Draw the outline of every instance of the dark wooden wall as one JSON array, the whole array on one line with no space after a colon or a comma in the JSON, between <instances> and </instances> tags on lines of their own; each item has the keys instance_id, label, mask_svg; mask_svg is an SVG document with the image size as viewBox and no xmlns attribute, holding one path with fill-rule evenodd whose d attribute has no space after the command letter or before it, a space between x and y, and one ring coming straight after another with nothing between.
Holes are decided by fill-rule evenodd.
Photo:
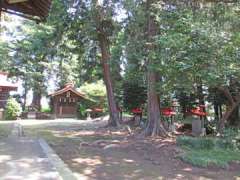
<instances>
[{"instance_id":1,"label":"dark wooden wall","mask_svg":"<svg viewBox=\"0 0 240 180\"><path fill-rule=\"evenodd\" d=\"M77 117L77 115L78 103L83 99L71 91L68 91L64 93L63 94L57 95L53 97L53 107L55 116L59 118L72 117Z\"/></svg>"},{"instance_id":2,"label":"dark wooden wall","mask_svg":"<svg viewBox=\"0 0 240 180\"><path fill-rule=\"evenodd\" d=\"M7 100L9 96L9 90L4 88L0 88L0 109L4 108L2 109L4 109L6 105Z\"/></svg>"}]
</instances>

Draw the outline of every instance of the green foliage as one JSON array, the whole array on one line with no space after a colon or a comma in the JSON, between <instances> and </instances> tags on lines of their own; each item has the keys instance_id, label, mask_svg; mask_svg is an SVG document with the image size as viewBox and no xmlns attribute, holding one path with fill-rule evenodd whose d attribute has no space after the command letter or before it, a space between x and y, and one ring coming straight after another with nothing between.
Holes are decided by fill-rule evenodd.
<instances>
[{"instance_id":1,"label":"green foliage","mask_svg":"<svg viewBox=\"0 0 240 180\"><path fill-rule=\"evenodd\" d=\"M219 146L225 148L232 149L236 149L240 150L240 129L234 128L228 128L224 130L223 138L222 142L218 143Z\"/></svg>"},{"instance_id":2,"label":"green foliage","mask_svg":"<svg viewBox=\"0 0 240 180\"><path fill-rule=\"evenodd\" d=\"M123 85L123 92L124 90L123 96L123 100L124 108L129 111L133 109L133 108L142 107L146 102L147 96L146 87L142 84L137 83L139 82L125 82Z\"/></svg>"},{"instance_id":3,"label":"green foliage","mask_svg":"<svg viewBox=\"0 0 240 180\"><path fill-rule=\"evenodd\" d=\"M240 159L240 146L236 146L236 141L232 138L226 137L222 138L206 137L198 137L200 138L195 137L181 136L177 138L177 144L182 147L185 151L185 153L180 155L181 159L194 165L205 167L209 166L210 165L216 165L222 167L226 167L230 161L239 161Z\"/></svg>"},{"instance_id":4,"label":"green foliage","mask_svg":"<svg viewBox=\"0 0 240 180\"><path fill-rule=\"evenodd\" d=\"M5 119L8 120L16 120L17 117L21 115L22 111L21 105L13 98L9 98L6 105L5 112Z\"/></svg>"},{"instance_id":5,"label":"green foliage","mask_svg":"<svg viewBox=\"0 0 240 180\"><path fill-rule=\"evenodd\" d=\"M92 83L85 83L78 89L82 92L85 93L90 102L86 102L91 106L87 108L95 107L106 108L107 108L106 90L106 88L102 80L99 80L99 81Z\"/></svg>"},{"instance_id":6,"label":"green foliage","mask_svg":"<svg viewBox=\"0 0 240 180\"><path fill-rule=\"evenodd\" d=\"M78 113L78 118L81 119L85 119L87 116L87 112L85 111L89 108L88 107L87 103L82 102L79 104Z\"/></svg>"},{"instance_id":7,"label":"green foliage","mask_svg":"<svg viewBox=\"0 0 240 180\"><path fill-rule=\"evenodd\" d=\"M42 108L41 111L43 113L51 113L52 111L53 110L49 107L45 108Z\"/></svg>"}]
</instances>

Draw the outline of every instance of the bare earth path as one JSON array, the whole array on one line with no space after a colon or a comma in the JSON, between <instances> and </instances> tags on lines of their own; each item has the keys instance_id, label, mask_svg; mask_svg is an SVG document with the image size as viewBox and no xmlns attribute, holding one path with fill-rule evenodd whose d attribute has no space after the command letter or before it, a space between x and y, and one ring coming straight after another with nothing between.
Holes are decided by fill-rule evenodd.
<instances>
[{"instance_id":1,"label":"bare earth path","mask_svg":"<svg viewBox=\"0 0 240 180\"><path fill-rule=\"evenodd\" d=\"M26 138L7 138L0 141L0 174L1 180L54 180L60 180L60 177L58 173L49 162L46 156L43 152L37 140Z\"/></svg>"},{"instance_id":2,"label":"bare earth path","mask_svg":"<svg viewBox=\"0 0 240 180\"><path fill-rule=\"evenodd\" d=\"M62 175L59 174L59 170L55 168L55 163L52 162L50 156L54 156L51 152L51 148L47 149L49 147L45 142L45 141L30 137L22 137L23 133L21 126L17 123L11 123L7 124L1 123L0 126L4 128L9 128L5 132L1 137L0 142L0 179L3 180L63 180ZM58 166L64 167L61 161L56 161L59 163ZM50 153L46 153L46 150L48 150Z\"/></svg>"},{"instance_id":3,"label":"bare earth path","mask_svg":"<svg viewBox=\"0 0 240 180\"><path fill-rule=\"evenodd\" d=\"M42 137L46 139L50 145L60 157L71 169L79 180L87 179L97 179L104 180L141 179L148 180L163 179L189 179L193 180L212 179L228 180L233 179L239 179L240 171L240 166L236 164L231 165L228 169L215 168L217 167L204 168L194 167L179 160L177 156L182 151L175 145L175 139L138 139L128 135L127 131L123 129L121 130L105 128L106 120L84 121L64 119L66 120L48 121L37 121L31 122L23 121L22 124L24 128L26 136L37 137Z\"/></svg>"}]
</instances>

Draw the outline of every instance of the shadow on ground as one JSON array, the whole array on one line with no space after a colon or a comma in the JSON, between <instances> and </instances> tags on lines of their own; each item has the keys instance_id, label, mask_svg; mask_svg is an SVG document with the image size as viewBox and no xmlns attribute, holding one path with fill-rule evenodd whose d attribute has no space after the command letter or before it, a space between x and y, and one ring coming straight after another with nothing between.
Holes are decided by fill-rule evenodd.
<instances>
[{"instance_id":1,"label":"shadow on ground","mask_svg":"<svg viewBox=\"0 0 240 180\"><path fill-rule=\"evenodd\" d=\"M178 157L179 153L184 153L175 145L175 139L140 139L129 136L127 131L114 129L105 128L106 122L93 122L95 121L88 122L84 121L76 124L66 123L55 125L46 123L44 124L32 126L28 126L24 128L27 136L36 136L45 138L56 152L80 179L120 180L125 179L142 179L146 180L151 179L191 179L195 180L204 179L236 179L240 174L240 170L239 166L234 166L227 169L211 168L201 168L192 166L181 161Z\"/></svg>"}]
</instances>

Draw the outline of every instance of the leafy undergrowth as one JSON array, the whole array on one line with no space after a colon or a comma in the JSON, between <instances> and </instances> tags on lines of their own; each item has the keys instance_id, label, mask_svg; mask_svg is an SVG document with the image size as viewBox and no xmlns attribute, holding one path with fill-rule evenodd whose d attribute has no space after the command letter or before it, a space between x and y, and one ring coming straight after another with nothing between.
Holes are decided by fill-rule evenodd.
<instances>
[{"instance_id":1,"label":"leafy undergrowth","mask_svg":"<svg viewBox=\"0 0 240 180\"><path fill-rule=\"evenodd\" d=\"M181 136L177 138L177 144L183 148L184 152L180 156L180 158L184 161L192 164L196 166L206 167L211 166L216 166L224 168L228 167L230 162L240 162L240 151L238 141L233 138L226 137L222 138L206 137L195 137Z\"/></svg>"}]
</instances>

